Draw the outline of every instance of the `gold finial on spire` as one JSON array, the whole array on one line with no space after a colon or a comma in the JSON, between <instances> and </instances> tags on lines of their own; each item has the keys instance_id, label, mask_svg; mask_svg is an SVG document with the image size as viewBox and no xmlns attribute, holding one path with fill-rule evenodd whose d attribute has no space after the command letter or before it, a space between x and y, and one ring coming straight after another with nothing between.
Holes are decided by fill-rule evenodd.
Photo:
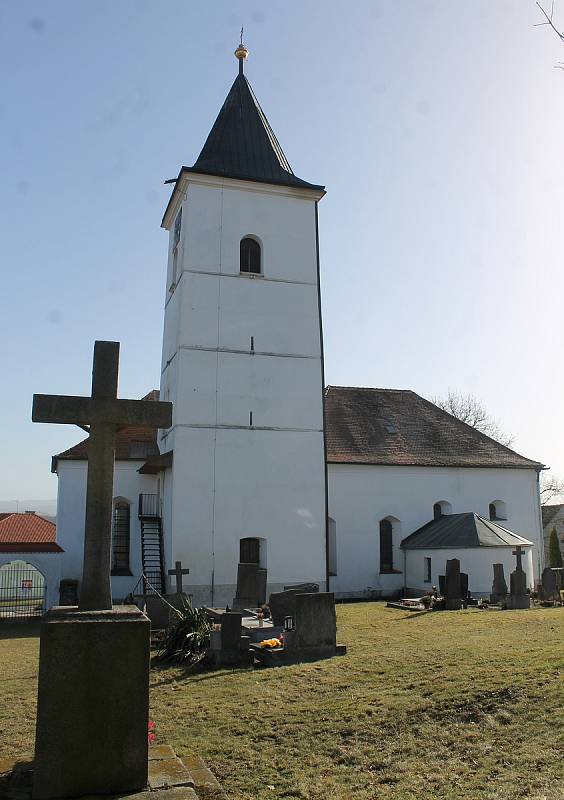
<instances>
[{"instance_id":1,"label":"gold finial on spire","mask_svg":"<svg viewBox=\"0 0 564 800\"><path fill-rule=\"evenodd\" d=\"M240 41L239 45L235 51L234 54L239 61L239 70L241 74L243 71L243 65L244 61L248 58L249 51L243 43L243 27L241 27Z\"/></svg>"}]
</instances>

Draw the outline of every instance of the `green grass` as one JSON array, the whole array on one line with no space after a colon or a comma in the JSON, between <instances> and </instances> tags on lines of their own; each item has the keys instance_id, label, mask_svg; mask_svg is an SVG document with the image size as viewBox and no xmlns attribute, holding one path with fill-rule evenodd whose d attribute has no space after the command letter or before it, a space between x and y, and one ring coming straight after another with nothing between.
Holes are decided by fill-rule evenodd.
<instances>
[{"instance_id":1,"label":"green grass","mask_svg":"<svg viewBox=\"0 0 564 800\"><path fill-rule=\"evenodd\" d=\"M377 602L338 606L339 640L348 644L348 656L311 664L272 669L234 670L190 674L177 667L152 671L151 714L157 725L158 741L171 743L179 755L200 754L221 780L231 800L290 798L329 800L555 800L564 799L564 609L539 609L523 612L456 612L419 615L387 609ZM3 638L0 642L0 662L3 668L0 696L1 756L32 752L38 647L36 638ZM23 630L0 625L0 638L9 630Z\"/></svg>"}]
</instances>

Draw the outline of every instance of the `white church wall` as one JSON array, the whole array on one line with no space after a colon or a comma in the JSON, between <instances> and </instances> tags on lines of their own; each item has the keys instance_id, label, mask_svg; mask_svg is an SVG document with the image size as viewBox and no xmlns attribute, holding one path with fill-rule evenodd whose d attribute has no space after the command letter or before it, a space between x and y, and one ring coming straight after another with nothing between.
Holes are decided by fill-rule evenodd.
<instances>
[{"instance_id":1,"label":"white church wall","mask_svg":"<svg viewBox=\"0 0 564 800\"><path fill-rule=\"evenodd\" d=\"M403 575L379 574L379 520L392 515L399 521L399 529L393 531L394 567L403 573L403 555L399 546L402 539L433 519L433 504L440 500L450 502L453 513L474 512L488 518L491 500L504 500L509 518L500 524L535 543L532 556L534 576L538 575L540 531L536 471L525 469L456 468L336 464L328 464L329 512L336 522L338 575L330 580L331 590L343 595L365 595L373 591L384 594L403 588Z\"/></svg>"},{"instance_id":2,"label":"white church wall","mask_svg":"<svg viewBox=\"0 0 564 800\"><path fill-rule=\"evenodd\" d=\"M61 578L81 580L82 575L87 465L87 461L59 460L58 465L57 541L65 552L61 556ZM115 466L114 481L114 496L126 499L130 504L130 562L131 576L111 576L113 600L121 600L134 589L142 573L141 533L138 515L138 497L140 493L152 494L158 492L158 483L155 476L141 475L136 471L144 464L144 460L134 461L117 461Z\"/></svg>"},{"instance_id":3,"label":"white church wall","mask_svg":"<svg viewBox=\"0 0 564 800\"><path fill-rule=\"evenodd\" d=\"M445 575L446 561L455 558L460 559L460 569L469 575L469 589L475 597L490 597L493 579L493 563L503 563L505 579L509 589L510 575L516 566L516 557L512 554L514 547L483 547L469 549L446 549L412 550L406 551L406 587L418 596L428 591L432 585L439 586L439 575ZM533 589L533 565L532 548L524 548L522 562L523 568L527 576L527 586ZM425 582L425 558L431 558L431 581Z\"/></svg>"}]
</instances>

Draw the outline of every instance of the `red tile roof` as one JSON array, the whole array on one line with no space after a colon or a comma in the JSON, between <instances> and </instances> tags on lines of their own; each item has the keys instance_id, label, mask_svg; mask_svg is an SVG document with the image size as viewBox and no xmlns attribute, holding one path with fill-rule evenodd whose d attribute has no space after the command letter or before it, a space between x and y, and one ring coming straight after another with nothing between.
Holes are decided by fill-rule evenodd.
<instances>
[{"instance_id":1,"label":"red tile roof","mask_svg":"<svg viewBox=\"0 0 564 800\"><path fill-rule=\"evenodd\" d=\"M115 460L136 460L145 461L150 455L158 455L159 451L156 439L157 430L142 427L128 426L118 431L116 438ZM86 460L88 449L88 437L67 450L52 457L52 472L56 472L58 460ZM154 389L141 399L148 401L159 401L159 390Z\"/></svg>"},{"instance_id":2,"label":"red tile roof","mask_svg":"<svg viewBox=\"0 0 564 800\"><path fill-rule=\"evenodd\" d=\"M63 552L62 548L56 543L56 527L54 523L34 513L14 513L0 514L0 552Z\"/></svg>"},{"instance_id":3,"label":"red tile roof","mask_svg":"<svg viewBox=\"0 0 564 800\"><path fill-rule=\"evenodd\" d=\"M432 466L542 468L542 464L524 457L457 419L422 397L409 390L399 390L328 386L325 395L327 446L327 461L331 463Z\"/></svg>"}]
</instances>

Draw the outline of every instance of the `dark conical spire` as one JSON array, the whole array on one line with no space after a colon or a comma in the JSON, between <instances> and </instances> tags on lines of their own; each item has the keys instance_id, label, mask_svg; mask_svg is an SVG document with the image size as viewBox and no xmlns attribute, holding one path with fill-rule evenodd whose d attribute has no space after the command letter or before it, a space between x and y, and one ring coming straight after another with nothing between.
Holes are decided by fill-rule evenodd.
<instances>
[{"instance_id":1,"label":"dark conical spire","mask_svg":"<svg viewBox=\"0 0 564 800\"><path fill-rule=\"evenodd\" d=\"M324 188L308 183L295 176L285 155L241 67L249 51L241 44L234 53L239 60L239 72L222 107L200 154L191 171L233 178L307 188Z\"/></svg>"}]
</instances>

